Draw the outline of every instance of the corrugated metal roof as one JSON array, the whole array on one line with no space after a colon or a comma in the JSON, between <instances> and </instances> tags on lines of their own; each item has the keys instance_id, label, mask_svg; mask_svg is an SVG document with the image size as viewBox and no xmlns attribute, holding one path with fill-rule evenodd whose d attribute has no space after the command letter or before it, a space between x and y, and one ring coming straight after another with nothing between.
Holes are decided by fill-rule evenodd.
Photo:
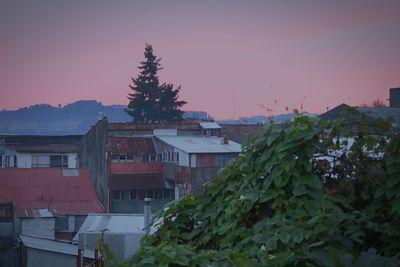
<instances>
[{"instance_id":1,"label":"corrugated metal roof","mask_svg":"<svg viewBox=\"0 0 400 267\"><path fill-rule=\"evenodd\" d=\"M137 157L141 157L143 155L156 154L156 152L153 141L151 137L109 137L107 144L107 151L112 155L133 155Z\"/></svg>"},{"instance_id":2,"label":"corrugated metal roof","mask_svg":"<svg viewBox=\"0 0 400 267\"><path fill-rule=\"evenodd\" d=\"M205 129L220 129L221 127L220 125L214 122L201 122L199 123L202 128Z\"/></svg>"},{"instance_id":3,"label":"corrugated metal roof","mask_svg":"<svg viewBox=\"0 0 400 267\"><path fill-rule=\"evenodd\" d=\"M106 213L102 214L89 214L73 239L74 242L77 242L80 233L90 233L101 232L106 231L110 233L144 233L144 215L140 214L117 214Z\"/></svg>"},{"instance_id":4,"label":"corrugated metal roof","mask_svg":"<svg viewBox=\"0 0 400 267\"><path fill-rule=\"evenodd\" d=\"M341 104L330 110L318 116L324 119L328 119L348 118L353 122L353 118L364 114L367 118L372 119L382 118L385 119L394 118L393 127L400 127L400 108L388 107L381 107L377 108L371 107L352 107L346 104Z\"/></svg>"},{"instance_id":5,"label":"corrugated metal roof","mask_svg":"<svg viewBox=\"0 0 400 267\"><path fill-rule=\"evenodd\" d=\"M98 199L93 186L88 169L79 169L79 176L63 176L63 169L53 168L5 168L0 170L0 202L5 201L16 201L17 217L34 217L33 210L42 209L47 209L55 214L85 214L105 211Z\"/></svg>"},{"instance_id":6,"label":"corrugated metal roof","mask_svg":"<svg viewBox=\"0 0 400 267\"><path fill-rule=\"evenodd\" d=\"M189 153L241 153L241 145L235 142L231 141L227 144L221 144L221 138L211 137L184 136L157 136L158 139L167 144Z\"/></svg>"},{"instance_id":7,"label":"corrugated metal roof","mask_svg":"<svg viewBox=\"0 0 400 267\"><path fill-rule=\"evenodd\" d=\"M373 108L367 107L366 108L362 107L356 107L356 110L369 117L374 119L381 118L386 119L393 118L394 120L394 126L399 128L400 124L400 108L388 107Z\"/></svg>"},{"instance_id":8,"label":"corrugated metal roof","mask_svg":"<svg viewBox=\"0 0 400 267\"><path fill-rule=\"evenodd\" d=\"M24 235L20 235L21 240L26 247L31 248L47 251L57 252L58 253L72 255L77 256L78 254L78 245L57 241L39 238ZM89 249L85 249L84 252L84 257L92 259L94 259L94 251Z\"/></svg>"},{"instance_id":9,"label":"corrugated metal roof","mask_svg":"<svg viewBox=\"0 0 400 267\"><path fill-rule=\"evenodd\" d=\"M162 124L164 123L154 124L148 124L126 123L109 123L108 125L108 129L111 130L142 130L163 129L199 129L199 124L197 123L191 122L187 122L182 122L172 123L168 123Z\"/></svg>"},{"instance_id":10,"label":"corrugated metal roof","mask_svg":"<svg viewBox=\"0 0 400 267\"><path fill-rule=\"evenodd\" d=\"M110 189L164 189L164 181L162 173L143 173L141 174L114 174L110 175L109 181L109 185Z\"/></svg>"},{"instance_id":11,"label":"corrugated metal roof","mask_svg":"<svg viewBox=\"0 0 400 267\"><path fill-rule=\"evenodd\" d=\"M164 165L160 163L149 163L136 162L132 163L111 163L110 166L109 170L111 174L126 174L145 173L162 173L163 171Z\"/></svg>"},{"instance_id":12,"label":"corrugated metal roof","mask_svg":"<svg viewBox=\"0 0 400 267\"><path fill-rule=\"evenodd\" d=\"M78 135L66 136L37 136L15 135L0 135L1 144L6 147L15 151L29 153L29 152L40 153L49 152L58 153L62 153L75 152L79 151L79 146L82 136Z\"/></svg>"}]
</instances>

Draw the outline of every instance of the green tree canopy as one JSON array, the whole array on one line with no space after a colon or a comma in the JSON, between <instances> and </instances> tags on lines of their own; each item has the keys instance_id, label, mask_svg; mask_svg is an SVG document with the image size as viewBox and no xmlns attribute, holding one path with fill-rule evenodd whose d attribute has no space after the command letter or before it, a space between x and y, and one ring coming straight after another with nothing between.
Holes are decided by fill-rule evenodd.
<instances>
[{"instance_id":1,"label":"green tree canopy","mask_svg":"<svg viewBox=\"0 0 400 267\"><path fill-rule=\"evenodd\" d=\"M183 120L182 119L183 112L179 109L187 102L178 100L178 97L181 87L174 88L174 84L166 83L160 84L157 72L162 69L160 62L161 58L157 58L153 53L152 45L146 44L144 55L145 57L145 61L141 61L139 68L140 72L137 78L132 78L133 85L128 85L133 92L128 94L129 103L126 112L133 117L133 122L142 123L153 123L177 121Z\"/></svg>"},{"instance_id":2,"label":"green tree canopy","mask_svg":"<svg viewBox=\"0 0 400 267\"><path fill-rule=\"evenodd\" d=\"M390 128L390 123L378 120L372 124L361 121L356 126L343 123L331 123L300 117L293 122L281 127L272 125L245 147L241 155L210 182L202 195L189 195L165 208L155 221L158 226L156 233L144 237L140 248L133 258L123 263L118 263L109 257L112 266L342 266L399 266L400 234L400 134Z\"/></svg>"}]
</instances>

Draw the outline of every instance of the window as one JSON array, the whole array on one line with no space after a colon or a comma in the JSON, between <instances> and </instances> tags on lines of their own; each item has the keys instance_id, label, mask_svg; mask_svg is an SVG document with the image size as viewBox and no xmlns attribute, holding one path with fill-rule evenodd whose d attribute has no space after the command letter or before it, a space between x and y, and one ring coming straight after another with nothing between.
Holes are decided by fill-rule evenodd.
<instances>
[{"instance_id":1,"label":"window","mask_svg":"<svg viewBox=\"0 0 400 267\"><path fill-rule=\"evenodd\" d=\"M155 193L154 196L155 199L162 199L162 189L155 189L154 192Z\"/></svg>"},{"instance_id":2,"label":"window","mask_svg":"<svg viewBox=\"0 0 400 267\"><path fill-rule=\"evenodd\" d=\"M137 196L138 200L143 200L145 197L145 190L139 189L141 190L137 190Z\"/></svg>"},{"instance_id":3,"label":"window","mask_svg":"<svg viewBox=\"0 0 400 267\"><path fill-rule=\"evenodd\" d=\"M0 223L8 223L13 221L13 216L12 207L0 207Z\"/></svg>"},{"instance_id":4,"label":"window","mask_svg":"<svg viewBox=\"0 0 400 267\"><path fill-rule=\"evenodd\" d=\"M133 161L133 155L127 155L127 161Z\"/></svg>"},{"instance_id":5,"label":"window","mask_svg":"<svg viewBox=\"0 0 400 267\"><path fill-rule=\"evenodd\" d=\"M3 166L3 156L0 155L0 168L4 167Z\"/></svg>"},{"instance_id":6,"label":"window","mask_svg":"<svg viewBox=\"0 0 400 267\"><path fill-rule=\"evenodd\" d=\"M124 194L123 190L113 190L112 193L112 199L115 200L124 200L124 196L123 192Z\"/></svg>"},{"instance_id":7,"label":"window","mask_svg":"<svg viewBox=\"0 0 400 267\"><path fill-rule=\"evenodd\" d=\"M153 189L150 189L146 190L146 198L154 198L154 190Z\"/></svg>"},{"instance_id":8,"label":"window","mask_svg":"<svg viewBox=\"0 0 400 267\"><path fill-rule=\"evenodd\" d=\"M68 168L68 156L66 155L50 155L50 167L61 168Z\"/></svg>"},{"instance_id":9,"label":"window","mask_svg":"<svg viewBox=\"0 0 400 267\"><path fill-rule=\"evenodd\" d=\"M129 199L132 200L136 200L137 198L137 190L133 189L131 191L130 189Z\"/></svg>"},{"instance_id":10,"label":"window","mask_svg":"<svg viewBox=\"0 0 400 267\"><path fill-rule=\"evenodd\" d=\"M179 162L179 153L177 152L173 152L172 155L172 162L180 163Z\"/></svg>"},{"instance_id":11,"label":"window","mask_svg":"<svg viewBox=\"0 0 400 267\"><path fill-rule=\"evenodd\" d=\"M149 156L149 162L156 162L157 159L157 155L153 154L152 154L150 155Z\"/></svg>"},{"instance_id":12,"label":"window","mask_svg":"<svg viewBox=\"0 0 400 267\"><path fill-rule=\"evenodd\" d=\"M173 197L173 193L174 189L164 189L164 199L172 199Z\"/></svg>"},{"instance_id":13,"label":"window","mask_svg":"<svg viewBox=\"0 0 400 267\"><path fill-rule=\"evenodd\" d=\"M32 167L35 168L45 167L62 168L68 168L68 155L32 155Z\"/></svg>"}]
</instances>

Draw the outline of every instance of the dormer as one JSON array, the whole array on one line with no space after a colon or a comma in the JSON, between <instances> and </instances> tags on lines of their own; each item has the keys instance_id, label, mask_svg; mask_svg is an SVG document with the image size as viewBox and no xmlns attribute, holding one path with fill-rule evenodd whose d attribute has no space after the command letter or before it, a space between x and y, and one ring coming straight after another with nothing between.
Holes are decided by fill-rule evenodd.
<instances>
[{"instance_id":1,"label":"dormer","mask_svg":"<svg viewBox=\"0 0 400 267\"><path fill-rule=\"evenodd\" d=\"M203 136L208 137L221 137L222 135L222 130L221 126L214 122L200 122L199 124L202 129L202 132Z\"/></svg>"}]
</instances>

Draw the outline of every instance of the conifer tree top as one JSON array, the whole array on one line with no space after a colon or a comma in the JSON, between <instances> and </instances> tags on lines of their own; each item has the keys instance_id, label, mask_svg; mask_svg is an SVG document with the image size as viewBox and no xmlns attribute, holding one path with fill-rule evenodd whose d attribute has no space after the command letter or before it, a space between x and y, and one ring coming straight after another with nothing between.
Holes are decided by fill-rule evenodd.
<instances>
[{"instance_id":1,"label":"conifer tree top","mask_svg":"<svg viewBox=\"0 0 400 267\"><path fill-rule=\"evenodd\" d=\"M153 53L153 49L150 44L146 44L144 54L145 60L140 62L140 66L138 68L140 71L137 78L132 78L133 85L128 85L132 91L128 96L129 102L126 112L133 117L133 122L142 123L152 123L173 122L182 120L183 112L179 109L187 102L178 100L178 96L180 89L180 85L175 89L173 84L167 83L160 84L157 72L162 69L160 62L161 58L157 58Z\"/></svg>"}]
</instances>

